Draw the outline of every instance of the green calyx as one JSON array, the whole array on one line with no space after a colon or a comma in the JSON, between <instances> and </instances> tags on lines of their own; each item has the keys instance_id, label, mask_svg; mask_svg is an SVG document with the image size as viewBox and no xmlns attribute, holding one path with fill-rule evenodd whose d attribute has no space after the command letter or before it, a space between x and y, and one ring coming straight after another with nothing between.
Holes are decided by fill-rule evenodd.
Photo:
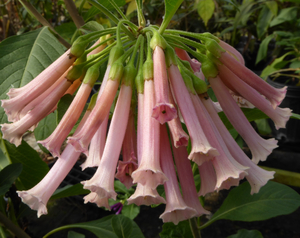
<instances>
[{"instance_id":1,"label":"green calyx","mask_svg":"<svg viewBox=\"0 0 300 238\"><path fill-rule=\"evenodd\" d=\"M123 46L121 46L117 44L118 45L116 45L112 48L110 52L108 64L110 65L114 65L112 64L117 61L123 54L124 56L124 51L125 53Z\"/></svg>"},{"instance_id":2,"label":"green calyx","mask_svg":"<svg viewBox=\"0 0 300 238\"><path fill-rule=\"evenodd\" d=\"M71 47L70 51L70 55L75 56L77 58L78 58L85 52L86 48L88 45L90 41L86 40L81 41L81 40L78 41L76 40Z\"/></svg>"},{"instance_id":3,"label":"green calyx","mask_svg":"<svg viewBox=\"0 0 300 238\"><path fill-rule=\"evenodd\" d=\"M166 66L169 68L173 63L173 65L177 65L177 59L175 51L170 45L166 45L168 46L165 48L165 52Z\"/></svg>"},{"instance_id":4,"label":"green calyx","mask_svg":"<svg viewBox=\"0 0 300 238\"><path fill-rule=\"evenodd\" d=\"M180 60L181 62L187 70L189 70L192 74L194 72L189 62L185 60Z\"/></svg>"},{"instance_id":5,"label":"green calyx","mask_svg":"<svg viewBox=\"0 0 300 238\"><path fill-rule=\"evenodd\" d=\"M153 71L153 63L152 59L150 59L152 60L148 59L144 62L143 67L143 72L144 80L153 80L154 76Z\"/></svg>"},{"instance_id":6,"label":"green calyx","mask_svg":"<svg viewBox=\"0 0 300 238\"><path fill-rule=\"evenodd\" d=\"M165 39L157 32L159 31L153 30L153 35L150 42L150 46L153 50L157 47L156 46L162 47L160 48L165 49L167 47L167 43Z\"/></svg>"},{"instance_id":7,"label":"green calyx","mask_svg":"<svg viewBox=\"0 0 300 238\"><path fill-rule=\"evenodd\" d=\"M222 53L226 52L225 51L215 40L211 39L207 39L206 41L205 39L205 45L208 51L210 51L215 57L220 58Z\"/></svg>"},{"instance_id":8,"label":"green calyx","mask_svg":"<svg viewBox=\"0 0 300 238\"><path fill-rule=\"evenodd\" d=\"M81 76L84 72L84 66L86 65L82 64L80 65L74 65L70 71L68 73L66 77L69 81L74 81L79 78L81 77Z\"/></svg>"},{"instance_id":9,"label":"green calyx","mask_svg":"<svg viewBox=\"0 0 300 238\"><path fill-rule=\"evenodd\" d=\"M118 80L120 82L121 79L123 74L124 70L123 62L120 60L118 60L112 64L109 75L109 79L112 80Z\"/></svg>"},{"instance_id":10,"label":"green calyx","mask_svg":"<svg viewBox=\"0 0 300 238\"><path fill-rule=\"evenodd\" d=\"M93 87L100 74L100 72L99 67L100 67L99 63L94 64L93 66L89 67L87 71L83 80L83 83L88 84L92 87Z\"/></svg>"},{"instance_id":11,"label":"green calyx","mask_svg":"<svg viewBox=\"0 0 300 238\"><path fill-rule=\"evenodd\" d=\"M137 72L137 71L133 64L129 64L124 67L124 68L122 84L126 85L127 86L131 86L132 88Z\"/></svg>"},{"instance_id":12,"label":"green calyx","mask_svg":"<svg viewBox=\"0 0 300 238\"><path fill-rule=\"evenodd\" d=\"M219 43L220 41L221 40L217 37L208 32L203 32L205 33L201 33L201 36L205 36L204 37L212 39Z\"/></svg>"},{"instance_id":13,"label":"green calyx","mask_svg":"<svg viewBox=\"0 0 300 238\"><path fill-rule=\"evenodd\" d=\"M191 76L193 83L194 88L197 94L201 94L206 93L208 89L207 85L205 81L199 78L195 75L194 74L192 75Z\"/></svg>"},{"instance_id":14,"label":"green calyx","mask_svg":"<svg viewBox=\"0 0 300 238\"><path fill-rule=\"evenodd\" d=\"M210 60L209 59L205 61L204 61L201 66L202 71L204 75L207 79L211 78L215 78L218 74L218 70L216 65Z\"/></svg>"},{"instance_id":15,"label":"green calyx","mask_svg":"<svg viewBox=\"0 0 300 238\"><path fill-rule=\"evenodd\" d=\"M143 94L144 92L144 80L143 71L141 70L137 75L135 79L135 84L137 91L138 94Z\"/></svg>"},{"instance_id":16,"label":"green calyx","mask_svg":"<svg viewBox=\"0 0 300 238\"><path fill-rule=\"evenodd\" d=\"M195 90L194 90L192 78L190 77L189 70L185 68L182 64L179 64L179 69L185 84L189 92L193 94L196 94Z\"/></svg>"},{"instance_id":17,"label":"green calyx","mask_svg":"<svg viewBox=\"0 0 300 238\"><path fill-rule=\"evenodd\" d=\"M92 94L94 95L92 96L88 106L87 110L92 110L94 107L97 101L97 99L98 93L94 93L96 94Z\"/></svg>"}]
</instances>

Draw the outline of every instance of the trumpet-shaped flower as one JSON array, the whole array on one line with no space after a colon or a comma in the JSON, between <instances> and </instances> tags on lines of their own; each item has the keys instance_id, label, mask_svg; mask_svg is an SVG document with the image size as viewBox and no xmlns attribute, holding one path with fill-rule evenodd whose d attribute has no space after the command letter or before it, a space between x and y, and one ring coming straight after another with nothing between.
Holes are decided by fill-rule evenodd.
<instances>
[{"instance_id":1,"label":"trumpet-shaped flower","mask_svg":"<svg viewBox=\"0 0 300 238\"><path fill-rule=\"evenodd\" d=\"M154 86L153 80L146 80L144 87L144 99L143 122L143 134L142 157L137 170L132 173L133 183L140 183L144 185L148 184L154 190L159 184L163 184L167 179L161 169L160 165L159 144L160 144L159 137L159 123L156 119L152 118L152 110L155 103Z\"/></svg>"},{"instance_id":2,"label":"trumpet-shaped flower","mask_svg":"<svg viewBox=\"0 0 300 238\"><path fill-rule=\"evenodd\" d=\"M290 109L289 108L285 108L283 109L278 107L277 106L275 110L271 105L269 101L260 94L254 89L229 70L226 66L222 65L222 73L221 80L227 85L229 84L236 89L237 92L250 102L256 107L262 111L267 115L274 121L276 129L283 128L285 128L285 126L287 122L292 114Z\"/></svg>"},{"instance_id":3,"label":"trumpet-shaped flower","mask_svg":"<svg viewBox=\"0 0 300 238\"><path fill-rule=\"evenodd\" d=\"M154 79L155 91L156 103L153 109L152 117L153 117L157 120L162 124L173 119L177 117L177 111L175 106L169 100L169 93L170 95L169 86L166 65L164 52L162 48L157 45L154 50L153 57L154 68L153 66L154 74Z\"/></svg>"},{"instance_id":4,"label":"trumpet-shaped flower","mask_svg":"<svg viewBox=\"0 0 300 238\"><path fill-rule=\"evenodd\" d=\"M164 183L165 192L166 196L166 201L167 201L165 210L163 214L159 217L165 222L172 222L176 225L183 220L189 219L197 215L197 213L195 209L186 205L184 201L180 192L175 170L173 162L172 154L169 142L168 134L167 133L166 126L161 126L161 147L160 151L161 155L161 165L164 172L169 180Z\"/></svg>"},{"instance_id":5,"label":"trumpet-shaped flower","mask_svg":"<svg viewBox=\"0 0 300 238\"><path fill-rule=\"evenodd\" d=\"M84 184L84 188L88 189L92 192L96 192L100 198L104 198L104 197L116 199L116 193L114 190L114 178L115 172L125 133L128 120L131 98L132 90L131 86L126 86L124 83L121 88L119 96L113 116L107 138L107 140L99 166L95 174L90 180L82 182Z\"/></svg>"},{"instance_id":6,"label":"trumpet-shaped flower","mask_svg":"<svg viewBox=\"0 0 300 238\"><path fill-rule=\"evenodd\" d=\"M219 154L218 151L209 144L204 134L200 124L195 110L188 91L185 85L179 70L176 65L172 64L168 69L172 90L173 88L174 95L179 107L185 123L187 127L189 134L191 140L192 148L191 152L189 156L189 159L199 164L199 166L202 162L213 158Z\"/></svg>"},{"instance_id":7,"label":"trumpet-shaped flower","mask_svg":"<svg viewBox=\"0 0 300 238\"><path fill-rule=\"evenodd\" d=\"M200 97L203 103L215 124L231 154L238 162L250 168L247 170L248 174L246 178L249 182L251 186L251 194L258 193L259 189L267 183L271 179L274 177L274 172L270 171L266 171L257 166L254 162L250 160L238 145L229 132L221 120L217 113L213 107L211 100L204 97Z\"/></svg>"},{"instance_id":8,"label":"trumpet-shaped flower","mask_svg":"<svg viewBox=\"0 0 300 238\"><path fill-rule=\"evenodd\" d=\"M286 93L287 87L284 87L280 89L277 89L273 87L266 82L250 70L236 60L229 54L226 52L221 54L221 57L218 59L235 74L253 88L263 95L270 101L273 108L275 108L281 103L284 98Z\"/></svg>"},{"instance_id":9,"label":"trumpet-shaped flower","mask_svg":"<svg viewBox=\"0 0 300 238\"><path fill-rule=\"evenodd\" d=\"M214 191L216 187L217 181L216 173L213 166L212 161L208 161L198 166L198 167L201 180L201 185L200 189L198 193L198 196L205 196L205 195Z\"/></svg>"},{"instance_id":10,"label":"trumpet-shaped flower","mask_svg":"<svg viewBox=\"0 0 300 238\"><path fill-rule=\"evenodd\" d=\"M264 161L268 155L272 152L273 149L277 147L277 142L273 139L266 140L262 138L258 135L236 103L229 93L226 87L220 79L219 77L209 79L210 83L214 91L217 98L220 103L225 114L231 123L237 131L242 137L250 148L252 155L252 160L257 164L260 160Z\"/></svg>"},{"instance_id":11,"label":"trumpet-shaped flower","mask_svg":"<svg viewBox=\"0 0 300 238\"><path fill-rule=\"evenodd\" d=\"M41 101L41 103L28 113L22 119L11 124L3 124L1 129L3 134L3 138L16 145L18 147L21 143L23 134L30 128L37 123L46 116L47 116L49 112L57 103L64 93L72 83L65 78L54 88L48 96Z\"/></svg>"},{"instance_id":12,"label":"trumpet-shaped flower","mask_svg":"<svg viewBox=\"0 0 300 238\"><path fill-rule=\"evenodd\" d=\"M192 168L190 163L188 159L188 154L186 148L183 147L175 148L173 144L173 150L174 158L180 183L184 200L187 205L188 206L195 209L197 213L196 216L200 216L204 214L209 214L209 212L204 209L201 204L199 200L195 184Z\"/></svg>"}]
</instances>

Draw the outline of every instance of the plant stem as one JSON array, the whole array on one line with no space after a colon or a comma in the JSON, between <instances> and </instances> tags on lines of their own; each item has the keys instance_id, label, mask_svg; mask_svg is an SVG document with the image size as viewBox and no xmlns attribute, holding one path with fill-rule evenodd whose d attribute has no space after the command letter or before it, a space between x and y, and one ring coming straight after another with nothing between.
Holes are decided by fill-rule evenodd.
<instances>
[{"instance_id":1,"label":"plant stem","mask_svg":"<svg viewBox=\"0 0 300 238\"><path fill-rule=\"evenodd\" d=\"M62 44L67 48L70 48L71 46L68 42L63 39L55 30L49 22L33 7L30 2L28 2L25 0L19 0L26 8L29 12L31 12L40 23L45 26L48 26L49 28L54 34L60 42Z\"/></svg>"},{"instance_id":2,"label":"plant stem","mask_svg":"<svg viewBox=\"0 0 300 238\"><path fill-rule=\"evenodd\" d=\"M198 227L196 218L195 217L190 219L189 220L190 228L194 238L201 238L201 233Z\"/></svg>"},{"instance_id":3,"label":"plant stem","mask_svg":"<svg viewBox=\"0 0 300 238\"><path fill-rule=\"evenodd\" d=\"M85 23L83 19L79 14L76 7L74 2L72 1L74 0L64 0L66 7L69 13L77 28L78 28L82 27Z\"/></svg>"},{"instance_id":4,"label":"plant stem","mask_svg":"<svg viewBox=\"0 0 300 238\"><path fill-rule=\"evenodd\" d=\"M9 230L19 238L30 238L30 236L26 233L19 227L17 226L9 219L2 213L0 211L0 223L1 223Z\"/></svg>"}]
</instances>

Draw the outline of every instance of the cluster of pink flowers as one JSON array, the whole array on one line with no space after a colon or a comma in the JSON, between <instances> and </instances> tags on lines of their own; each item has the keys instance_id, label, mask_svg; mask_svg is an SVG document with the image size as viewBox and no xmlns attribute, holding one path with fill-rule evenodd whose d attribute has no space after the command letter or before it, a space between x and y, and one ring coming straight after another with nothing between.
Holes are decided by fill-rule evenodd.
<instances>
[{"instance_id":1,"label":"cluster of pink flowers","mask_svg":"<svg viewBox=\"0 0 300 238\"><path fill-rule=\"evenodd\" d=\"M238 185L241 179L246 178L251 185L251 194L255 193L273 177L274 172L266 171L257 166L258 161L264 161L278 143L273 139L265 140L256 133L241 110L239 104L254 106L261 110L273 120L277 128L283 128L291 114L291 110L277 107L285 96L286 89L275 89L245 67L243 59L239 53L220 40L216 51L211 51L210 63L217 69L216 74L208 73L207 64L190 58L189 54L179 46L173 48L162 37L155 34L150 41L147 34L148 54L144 62L144 36L140 35L135 45L125 52L118 44L111 48L108 64L97 98L91 101L90 105L74 134L68 137L83 110L93 86L99 75L99 63L90 66L83 77L76 70L76 57L70 57L69 50L27 85L19 89L12 89L7 93L10 98L1 102L11 124L2 124L3 138L18 146L21 142L23 134L28 130L32 130L40 120L56 109L57 102L65 93L74 93L81 83L80 87L72 103L57 127L47 139L38 142L48 149L54 157L58 157L57 161L42 181L29 191L17 191L23 202L38 211L38 215L47 214L47 203L51 196L79 158L82 152L88 157L82 165L82 169L89 167L99 167L91 180L81 182L85 188L91 191L83 200L111 209L107 199L116 199L117 194L114 188L114 182L117 177L128 189L136 183L135 192L127 200L127 204L148 205L166 203L166 210L160 217L165 222L177 222L210 213L201 206L199 197L211 192L229 188ZM249 159L235 141L218 116L219 110L223 110L230 122L245 141L252 153L252 159ZM201 188L197 192L191 163L198 167L201 180ZM215 94L219 103L214 102L208 97L204 74ZM119 89L119 92L108 131L109 112ZM108 46L102 44L89 54L101 54ZM164 185L165 199L157 191L157 185ZM62 144L67 138L67 145L61 154ZM139 50L138 68L134 58ZM124 68L123 64L130 56L129 62ZM191 148L189 155L187 149L190 140ZM186 125L187 131L182 128L182 123ZM118 159L122 150L122 160Z\"/></svg>"}]
</instances>

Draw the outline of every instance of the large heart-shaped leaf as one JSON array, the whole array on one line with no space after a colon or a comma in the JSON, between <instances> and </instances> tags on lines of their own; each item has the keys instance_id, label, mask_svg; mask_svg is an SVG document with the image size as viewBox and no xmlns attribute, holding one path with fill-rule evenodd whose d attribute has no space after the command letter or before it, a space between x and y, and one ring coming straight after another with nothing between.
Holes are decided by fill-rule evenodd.
<instances>
[{"instance_id":1,"label":"large heart-shaped leaf","mask_svg":"<svg viewBox=\"0 0 300 238\"><path fill-rule=\"evenodd\" d=\"M52 234L64 229L79 228L85 229L90 231L100 238L104 237L107 238L116 238L120 237L113 231L118 227L115 226L121 226L122 222L125 218L126 222L130 221L132 225L131 235L127 235L127 232L128 231L125 232L126 236L122 236L124 237L135 238L142 238L144 237L140 229L135 222L121 215L110 215L98 220L88 222L69 225L60 227L46 234L44 237L45 238L49 237ZM120 217L117 219L113 219L116 216Z\"/></svg>"},{"instance_id":2,"label":"large heart-shaped leaf","mask_svg":"<svg viewBox=\"0 0 300 238\"><path fill-rule=\"evenodd\" d=\"M297 192L285 185L270 181L260 189L259 193L251 195L250 192L251 188L248 182L246 182L236 188L232 189L220 208L212 217L207 223L201 227L204 228L216 221L222 219L227 219L237 221L259 221L268 219L276 216L283 215L291 213L297 209L300 205L300 196Z\"/></svg>"},{"instance_id":3,"label":"large heart-shaped leaf","mask_svg":"<svg viewBox=\"0 0 300 238\"><path fill-rule=\"evenodd\" d=\"M22 170L22 164L18 164L11 164L6 167L2 170L0 172L0 196L4 195L8 190L20 174Z\"/></svg>"},{"instance_id":4,"label":"large heart-shaped leaf","mask_svg":"<svg viewBox=\"0 0 300 238\"><path fill-rule=\"evenodd\" d=\"M18 36L13 36L8 38L0 43L0 50L1 54L0 61L0 99L6 99L7 95L6 94L11 87L22 87L33 79L61 55L64 53L64 48L46 27ZM3 109L1 106L0 111L0 124L8 122Z\"/></svg>"},{"instance_id":5,"label":"large heart-shaped leaf","mask_svg":"<svg viewBox=\"0 0 300 238\"><path fill-rule=\"evenodd\" d=\"M37 184L47 173L49 170L47 164L42 161L38 153L23 140L21 145L17 147L15 145L11 144L5 140L0 137L0 147L6 157L10 163L21 163L23 167L22 172L16 181L16 185L18 190L26 190L31 188Z\"/></svg>"},{"instance_id":6,"label":"large heart-shaped leaf","mask_svg":"<svg viewBox=\"0 0 300 238\"><path fill-rule=\"evenodd\" d=\"M132 232L132 221L128 218L124 216L114 216L112 219L112 227L115 233L118 237L119 238L129 238Z\"/></svg>"}]
</instances>

